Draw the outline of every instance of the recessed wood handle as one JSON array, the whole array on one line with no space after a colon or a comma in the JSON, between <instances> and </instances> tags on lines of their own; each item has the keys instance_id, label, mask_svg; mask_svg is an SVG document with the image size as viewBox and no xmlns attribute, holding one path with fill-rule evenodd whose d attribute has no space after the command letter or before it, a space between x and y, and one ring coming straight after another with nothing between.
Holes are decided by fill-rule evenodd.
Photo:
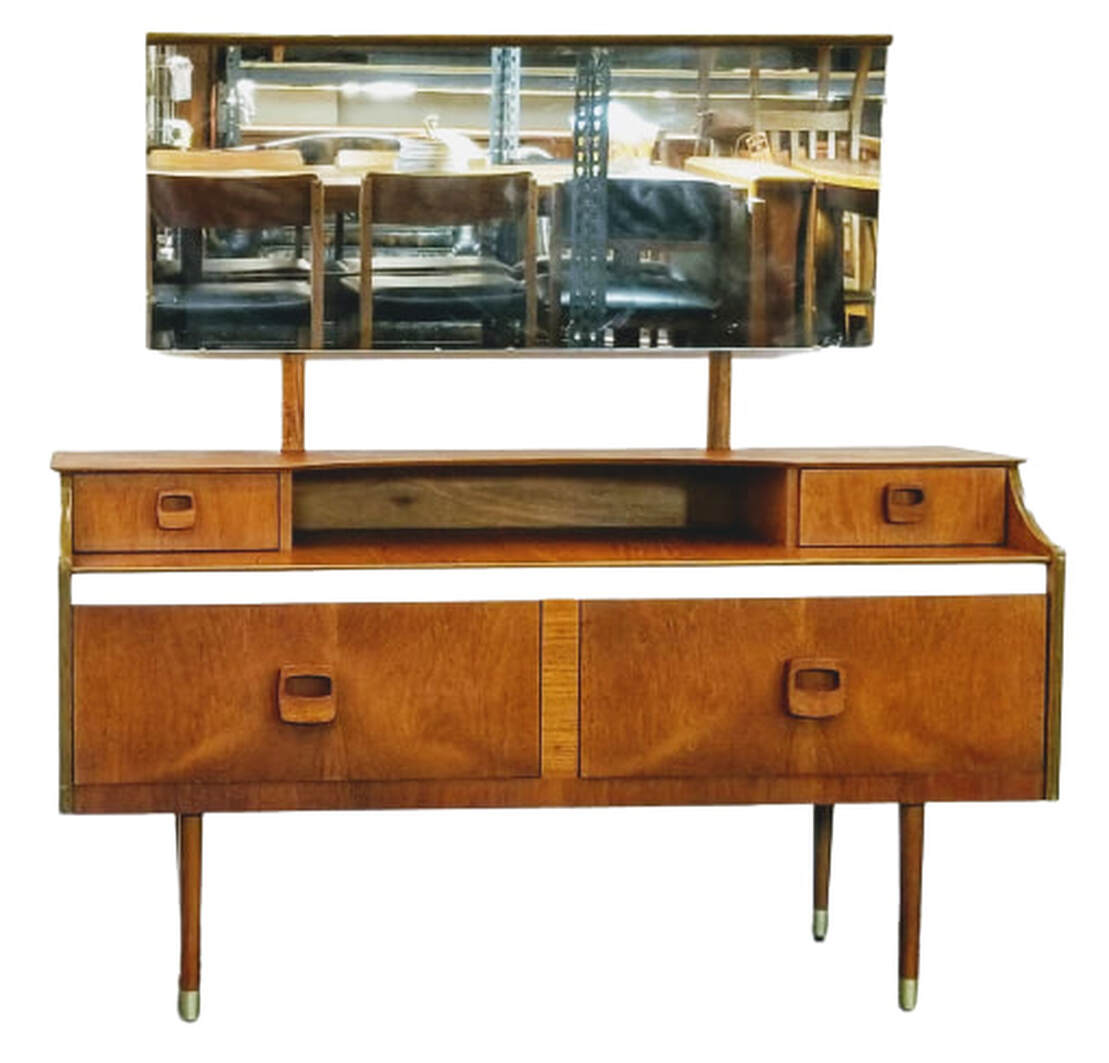
<instances>
[{"instance_id":1,"label":"recessed wood handle","mask_svg":"<svg viewBox=\"0 0 1109 1063\"><path fill-rule=\"evenodd\" d=\"M802 718L819 719L839 715L846 707L846 672L842 663L832 659L814 658L796 658L788 661L786 681L786 701L788 714Z\"/></svg>"},{"instance_id":2,"label":"recessed wood handle","mask_svg":"<svg viewBox=\"0 0 1109 1063\"><path fill-rule=\"evenodd\" d=\"M156 519L159 528L166 530L182 530L194 527L196 520L196 505L194 493L190 490L177 489L159 491L157 495L156 508Z\"/></svg>"},{"instance_id":3,"label":"recessed wood handle","mask_svg":"<svg viewBox=\"0 0 1109 1063\"><path fill-rule=\"evenodd\" d=\"M921 523L926 517L929 510L929 500L924 487L920 484L891 484L886 485L884 492L884 512L887 523L900 524Z\"/></svg>"},{"instance_id":4,"label":"recessed wood handle","mask_svg":"<svg viewBox=\"0 0 1109 1063\"><path fill-rule=\"evenodd\" d=\"M334 720L337 712L337 704L334 678L331 668L315 666L285 666L280 669L277 698L279 715L282 721L292 724L326 724Z\"/></svg>"}]
</instances>

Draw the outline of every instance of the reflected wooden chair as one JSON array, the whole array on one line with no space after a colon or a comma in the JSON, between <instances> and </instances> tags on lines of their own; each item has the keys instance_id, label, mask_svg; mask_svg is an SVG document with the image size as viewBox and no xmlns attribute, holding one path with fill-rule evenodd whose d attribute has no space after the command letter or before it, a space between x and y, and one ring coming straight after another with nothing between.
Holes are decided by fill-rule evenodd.
<instances>
[{"instance_id":1,"label":"reflected wooden chair","mask_svg":"<svg viewBox=\"0 0 1109 1063\"><path fill-rule=\"evenodd\" d=\"M382 346L533 346L536 341L537 313L536 245L537 198L534 179L529 172L489 173L387 173L370 171L363 179L360 196L360 263L358 280L344 280L342 284L358 296L360 347ZM429 229L439 244L439 233L470 226L493 228L497 238L495 247L486 241L477 249L469 247L457 254L446 246L401 265L399 259L374 256L376 228L406 227L417 232Z\"/></svg>"},{"instance_id":2,"label":"reflected wooden chair","mask_svg":"<svg viewBox=\"0 0 1109 1063\"><path fill-rule=\"evenodd\" d=\"M151 171L147 176L150 246L148 277L151 340L164 335L170 337L170 347L191 348L265 347L278 349L323 347L323 188L317 176L310 174L176 173ZM255 229L270 226L306 226L310 233L310 267L307 279L256 279L213 280L204 273L202 232L208 228ZM175 282L156 282L154 275L155 230L160 227L199 234L195 240L182 241L182 262Z\"/></svg>"},{"instance_id":3,"label":"reflected wooden chair","mask_svg":"<svg viewBox=\"0 0 1109 1063\"><path fill-rule=\"evenodd\" d=\"M307 279L310 267L304 256L304 228L297 225L291 235L281 232L228 233L219 235L224 254L204 256L204 279L213 281ZM300 172L304 165L300 152L294 149L275 149L234 150L230 149L192 150L153 149L147 156L147 170L159 172ZM163 266L159 270L159 279L174 281L172 273ZM199 253L195 248L187 253L194 255Z\"/></svg>"},{"instance_id":4,"label":"reflected wooden chair","mask_svg":"<svg viewBox=\"0 0 1109 1063\"><path fill-rule=\"evenodd\" d=\"M824 44L817 51L817 81L815 98L760 95L761 70L758 64L759 51L755 49L749 77L750 96L723 109L705 109L701 114L701 138L715 145L720 154L742 154L743 139L748 136L765 137L772 159L786 164L799 157L836 159L839 154L842 136L848 159L859 160L863 149L863 114L874 49L867 45L859 48L849 97L830 95L832 48Z\"/></svg>"},{"instance_id":5,"label":"reflected wooden chair","mask_svg":"<svg viewBox=\"0 0 1109 1063\"><path fill-rule=\"evenodd\" d=\"M836 158L838 137L845 136L849 138L852 126L852 113L846 101L788 100L763 101L752 99L731 107L706 112L702 117L702 135L716 146L717 153L724 155L742 155L751 153L748 146L754 138L764 137L772 159L786 164L803 155L809 158Z\"/></svg>"}]
</instances>

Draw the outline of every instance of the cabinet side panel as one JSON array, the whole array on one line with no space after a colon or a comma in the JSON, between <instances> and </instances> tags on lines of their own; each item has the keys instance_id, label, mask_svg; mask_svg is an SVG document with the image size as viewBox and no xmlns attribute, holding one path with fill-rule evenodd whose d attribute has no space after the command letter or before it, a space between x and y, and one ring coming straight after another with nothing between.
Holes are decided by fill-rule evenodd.
<instances>
[{"instance_id":1,"label":"cabinet side panel","mask_svg":"<svg viewBox=\"0 0 1109 1063\"><path fill-rule=\"evenodd\" d=\"M72 508L73 492L71 475L63 473L61 480L60 554L58 572L58 635L59 661L58 682L59 712L59 807L62 812L72 811L73 761L73 684L72 680L73 658L72 613Z\"/></svg>"}]
</instances>

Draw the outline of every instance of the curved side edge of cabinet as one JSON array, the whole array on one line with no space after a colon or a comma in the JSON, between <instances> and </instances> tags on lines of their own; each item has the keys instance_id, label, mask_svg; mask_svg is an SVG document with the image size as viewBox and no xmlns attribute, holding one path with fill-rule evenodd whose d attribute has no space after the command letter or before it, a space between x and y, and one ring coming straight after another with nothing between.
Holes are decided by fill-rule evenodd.
<instances>
[{"instance_id":1,"label":"curved side edge of cabinet","mask_svg":"<svg viewBox=\"0 0 1109 1063\"><path fill-rule=\"evenodd\" d=\"M1063 614L1065 583L1065 552L1048 538L1025 504L1019 468L1014 466L1009 469L1009 486L1007 508L1007 544L1014 547L1042 550L1048 559L1047 586L1047 615L1045 709L1045 747L1044 798L1052 801L1059 798L1063 648Z\"/></svg>"},{"instance_id":2,"label":"curved side edge of cabinet","mask_svg":"<svg viewBox=\"0 0 1109 1063\"><path fill-rule=\"evenodd\" d=\"M72 573L72 476L64 473L61 478L60 556L58 569L59 699L59 807L61 812L74 812L72 762L73 742L72 627L71 585Z\"/></svg>"}]
</instances>

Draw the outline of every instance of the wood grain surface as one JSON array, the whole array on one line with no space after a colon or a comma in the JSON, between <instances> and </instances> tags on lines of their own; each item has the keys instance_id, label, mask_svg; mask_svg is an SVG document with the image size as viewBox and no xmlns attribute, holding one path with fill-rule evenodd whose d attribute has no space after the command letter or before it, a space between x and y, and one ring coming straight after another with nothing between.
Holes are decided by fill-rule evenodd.
<instances>
[{"instance_id":1,"label":"wood grain surface","mask_svg":"<svg viewBox=\"0 0 1109 1063\"><path fill-rule=\"evenodd\" d=\"M411 567L496 567L522 565L664 565L677 563L703 565L846 563L853 564L1047 561L1045 552L994 546L946 547L788 547L772 543L744 541L730 534L670 530L599 529L591 532L548 530L374 533L302 533L293 551L80 554L74 557L74 571L268 570Z\"/></svg>"},{"instance_id":2,"label":"wood grain surface","mask_svg":"<svg viewBox=\"0 0 1109 1063\"><path fill-rule=\"evenodd\" d=\"M242 471L426 464L433 465L501 465L583 464L696 463L733 465L838 466L1014 465L1019 459L998 454L939 446L890 448L754 448L725 450L689 449L426 451L336 451L316 450L298 453L271 451L191 451L55 452L51 467L60 472L159 471Z\"/></svg>"},{"instance_id":3,"label":"wood grain surface","mask_svg":"<svg viewBox=\"0 0 1109 1063\"><path fill-rule=\"evenodd\" d=\"M200 922L202 863L202 815L186 814L176 818L180 924L180 945L179 990L194 991L200 988Z\"/></svg>"},{"instance_id":4,"label":"wood grain surface","mask_svg":"<svg viewBox=\"0 0 1109 1063\"><path fill-rule=\"evenodd\" d=\"M539 609L537 604L457 604L75 608L75 773L77 784L259 782L363 779L486 778L536 776L539 771ZM277 682L281 667L302 661L332 668L337 709L333 723L307 727L283 723L277 712Z\"/></svg>"},{"instance_id":5,"label":"wood grain surface","mask_svg":"<svg viewBox=\"0 0 1109 1063\"><path fill-rule=\"evenodd\" d=\"M1036 772L1044 768L1045 599L1042 595L1001 597L663 602L587 602L582 605L581 697L582 773L585 777L860 775L963 772ZM845 711L829 719L796 719L786 712L784 680L790 659L821 656L842 662L849 694Z\"/></svg>"},{"instance_id":6,"label":"wood grain surface","mask_svg":"<svg viewBox=\"0 0 1109 1063\"><path fill-rule=\"evenodd\" d=\"M886 471L859 469L844 470L806 469L801 474L800 525L799 545L846 546L925 545L976 545L999 544L1005 541L1005 513L1006 471L998 468L964 468L956 469L907 467ZM887 509L887 491L920 491L924 513L917 523L895 523Z\"/></svg>"},{"instance_id":7,"label":"wood grain surface","mask_svg":"<svg viewBox=\"0 0 1109 1063\"><path fill-rule=\"evenodd\" d=\"M301 531L363 530L429 530L549 528L741 528L747 511L761 501L762 493L753 496L751 506L746 505L746 475L752 471L761 488L763 470L663 466L609 467L591 464L583 466L543 467L395 469L294 474L294 535ZM781 478L781 470L769 470Z\"/></svg>"},{"instance_id":8,"label":"wood grain surface","mask_svg":"<svg viewBox=\"0 0 1109 1063\"><path fill-rule=\"evenodd\" d=\"M707 424L707 449L715 451L727 451L730 446L731 419L732 361L731 355L725 352L715 352L709 355L709 378Z\"/></svg>"},{"instance_id":9,"label":"wood grain surface","mask_svg":"<svg viewBox=\"0 0 1109 1063\"><path fill-rule=\"evenodd\" d=\"M575 601L544 601L541 608L542 628L541 716L542 720L542 774L544 778L577 776L579 768L579 603Z\"/></svg>"},{"instance_id":10,"label":"wood grain surface","mask_svg":"<svg viewBox=\"0 0 1109 1063\"><path fill-rule=\"evenodd\" d=\"M924 805L920 803L903 803L899 809L899 879L900 883L899 928L899 978L914 980L919 976L921 906L924 834Z\"/></svg>"},{"instance_id":11,"label":"wood grain surface","mask_svg":"<svg viewBox=\"0 0 1109 1063\"><path fill-rule=\"evenodd\" d=\"M1009 471L1007 499L1007 540L1018 548L1040 550L1048 556L1047 590L1048 598L1048 637L1047 658L1048 676L1045 725L1046 761L1045 798L1058 800L1060 774L1064 607L1066 563L1065 552L1048 538L1025 503L1019 468L1014 468Z\"/></svg>"},{"instance_id":12,"label":"wood grain surface","mask_svg":"<svg viewBox=\"0 0 1109 1063\"><path fill-rule=\"evenodd\" d=\"M80 785L73 790L73 810L78 813L105 813L357 809L488 808L817 803L1028 800L1043 798L1043 770L1028 772L945 772L922 774L775 776L729 776L706 778L596 779L565 778L327 782L169 783L126 785Z\"/></svg>"},{"instance_id":13,"label":"wood grain surface","mask_svg":"<svg viewBox=\"0 0 1109 1063\"><path fill-rule=\"evenodd\" d=\"M278 482L276 473L194 473L183 472L135 473L78 474L73 477L73 545L75 552L246 550L276 550L278 546ZM191 493L195 504L195 522L189 527L170 529L159 526L157 512L159 494L167 492Z\"/></svg>"}]
</instances>

